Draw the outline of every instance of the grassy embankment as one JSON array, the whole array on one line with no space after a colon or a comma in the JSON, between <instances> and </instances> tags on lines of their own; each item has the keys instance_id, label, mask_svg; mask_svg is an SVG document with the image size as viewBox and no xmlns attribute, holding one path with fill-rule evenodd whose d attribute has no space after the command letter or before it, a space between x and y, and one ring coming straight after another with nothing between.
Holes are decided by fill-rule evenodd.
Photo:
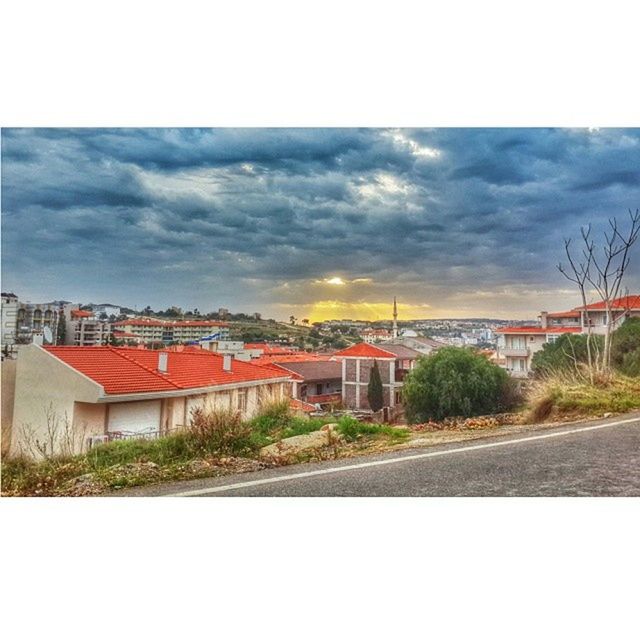
<instances>
[{"instance_id":1,"label":"grassy embankment","mask_svg":"<svg viewBox=\"0 0 640 640\"><path fill-rule=\"evenodd\" d=\"M81 455L49 458L36 462L22 458L2 460L2 495L91 495L114 489L157 482L214 476L253 470L310 459L313 453L282 460L263 460L259 458L260 448L288 437L312 432L333 421L330 417L309 419L292 416L288 409L288 403L277 403L267 408L250 421L243 421L231 412L194 415L192 428L153 440L121 440L98 446ZM349 417L336 418L338 432L346 443L383 441L391 444L401 442L409 437L409 431L385 425L366 424ZM328 450L318 455L337 456L337 450Z\"/></svg>"},{"instance_id":2,"label":"grassy embankment","mask_svg":"<svg viewBox=\"0 0 640 640\"><path fill-rule=\"evenodd\" d=\"M583 376L570 372L557 372L534 383L528 394L524 409L525 421L530 423L586 417L600 417L606 413L621 413L640 408L640 378L624 376L616 372L609 377L601 379L592 385Z\"/></svg>"}]
</instances>

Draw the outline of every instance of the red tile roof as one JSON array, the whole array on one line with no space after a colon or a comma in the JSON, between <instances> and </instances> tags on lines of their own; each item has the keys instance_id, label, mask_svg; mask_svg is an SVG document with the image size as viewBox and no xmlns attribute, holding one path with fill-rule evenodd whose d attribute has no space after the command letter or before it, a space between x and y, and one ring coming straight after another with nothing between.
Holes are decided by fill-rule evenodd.
<instances>
[{"instance_id":1,"label":"red tile roof","mask_svg":"<svg viewBox=\"0 0 640 640\"><path fill-rule=\"evenodd\" d=\"M268 370L280 373L282 375L286 376L290 376L292 380L302 382L304 381L304 377L297 373L285 368L284 367L272 362L257 364L256 361L252 361L253 366L259 366Z\"/></svg>"},{"instance_id":2,"label":"red tile roof","mask_svg":"<svg viewBox=\"0 0 640 640\"><path fill-rule=\"evenodd\" d=\"M104 387L106 394L123 394L170 391L199 388L287 377L286 373L277 372L233 359L231 371L223 371L223 356L206 350L177 352L129 348L58 346L47 346L45 350ZM167 353L167 373L159 373L157 369L159 353Z\"/></svg>"},{"instance_id":3,"label":"red tile roof","mask_svg":"<svg viewBox=\"0 0 640 640\"><path fill-rule=\"evenodd\" d=\"M261 365L272 363L309 362L329 361L333 358L333 354L319 354L303 352L295 352L297 353L285 354L269 354L271 355L264 354L257 358L252 359L251 363Z\"/></svg>"},{"instance_id":4,"label":"red tile roof","mask_svg":"<svg viewBox=\"0 0 640 640\"><path fill-rule=\"evenodd\" d=\"M496 330L496 333L506 333L545 334L568 333L581 333L581 327L564 327L560 326L548 327L545 329L539 326L519 326L517 327L507 327Z\"/></svg>"},{"instance_id":5,"label":"red tile roof","mask_svg":"<svg viewBox=\"0 0 640 640\"><path fill-rule=\"evenodd\" d=\"M296 354L300 352L294 350L289 347L281 345L273 345L266 343L245 343L244 349L249 350L262 350L264 355L279 355Z\"/></svg>"},{"instance_id":6,"label":"red tile roof","mask_svg":"<svg viewBox=\"0 0 640 640\"><path fill-rule=\"evenodd\" d=\"M306 413L310 413L316 411L317 409L315 405L299 400L300 399L290 398L290 407L294 410L300 410Z\"/></svg>"},{"instance_id":7,"label":"red tile roof","mask_svg":"<svg viewBox=\"0 0 640 640\"><path fill-rule=\"evenodd\" d=\"M335 353L334 356L339 357L375 358L396 358L396 354L373 345L362 342L351 346Z\"/></svg>"},{"instance_id":8,"label":"red tile roof","mask_svg":"<svg viewBox=\"0 0 640 640\"><path fill-rule=\"evenodd\" d=\"M613 309L640 309L640 295L632 295L619 298L613 301L612 306ZM576 312L582 309L593 310L605 310L606 308L605 302L600 302L590 304L585 307L576 307Z\"/></svg>"},{"instance_id":9,"label":"red tile roof","mask_svg":"<svg viewBox=\"0 0 640 640\"><path fill-rule=\"evenodd\" d=\"M94 313L88 311L76 309L75 310L71 310L71 317L74 318L83 318L94 317Z\"/></svg>"}]
</instances>

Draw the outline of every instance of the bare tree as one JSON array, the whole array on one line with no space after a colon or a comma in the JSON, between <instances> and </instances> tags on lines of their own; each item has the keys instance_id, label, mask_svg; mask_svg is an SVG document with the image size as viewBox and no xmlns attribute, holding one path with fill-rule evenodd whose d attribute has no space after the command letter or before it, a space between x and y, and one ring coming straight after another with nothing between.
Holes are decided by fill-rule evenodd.
<instances>
[{"instance_id":1,"label":"bare tree","mask_svg":"<svg viewBox=\"0 0 640 640\"><path fill-rule=\"evenodd\" d=\"M593 383L593 368L609 372L611 363L611 335L620 317L625 315L624 308L621 313L615 316L616 302L620 295L624 277L630 262L630 251L640 234L640 210L636 209L635 213L629 210L629 220L628 229L622 230L616 218L609 218L609 230L604 232L604 241L600 247L596 247L591 235L591 225L581 228L582 250L578 260L571 254L570 239L565 240L565 250L569 264L569 269L565 269L562 265L558 265L559 270L568 279L578 286L583 302L583 316L586 320L589 366L592 371L590 379ZM591 324L587 307L587 285L591 286L603 304L605 315L605 327L604 344L602 352L594 362L591 346Z\"/></svg>"},{"instance_id":2,"label":"bare tree","mask_svg":"<svg viewBox=\"0 0 640 640\"><path fill-rule=\"evenodd\" d=\"M592 328L588 316L587 303L586 284L589 270L592 260L592 252L585 253L585 262L576 262L573 257L570 249L571 239L565 239L564 243L565 247L565 251L569 265L569 270L565 268L561 263L556 266L562 274L569 280L577 285L581 296L582 304L586 314L587 334L587 353L590 384L593 384L595 371L594 362L591 345L592 333ZM590 226L581 229L581 234L583 239L587 244L590 233Z\"/></svg>"}]
</instances>

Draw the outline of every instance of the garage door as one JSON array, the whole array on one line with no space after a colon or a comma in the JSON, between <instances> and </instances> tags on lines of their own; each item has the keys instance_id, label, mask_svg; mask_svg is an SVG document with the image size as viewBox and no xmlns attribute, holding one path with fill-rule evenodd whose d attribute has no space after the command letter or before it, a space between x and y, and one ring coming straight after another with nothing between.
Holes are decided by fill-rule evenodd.
<instances>
[{"instance_id":1,"label":"garage door","mask_svg":"<svg viewBox=\"0 0 640 640\"><path fill-rule=\"evenodd\" d=\"M133 402L110 405L109 412L108 430L112 432L116 431L130 433L141 433L153 431L158 431L160 423L161 407L161 400L154 400L150 401Z\"/></svg>"}]
</instances>

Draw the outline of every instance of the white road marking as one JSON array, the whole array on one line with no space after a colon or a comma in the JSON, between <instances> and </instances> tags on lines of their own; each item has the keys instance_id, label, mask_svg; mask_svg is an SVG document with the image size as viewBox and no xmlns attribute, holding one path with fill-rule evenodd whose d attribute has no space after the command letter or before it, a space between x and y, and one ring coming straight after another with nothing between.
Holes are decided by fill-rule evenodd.
<instances>
[{"instance_id":1,"label":"white road marking","mask_svg":"<svg viewBox=\"0 0 640 640\"><path fill-rule=\"evenodd\" d=\"M189 497L229 491L237 489L251 487L297 479L330 474L415 460L449 455L487 448L494 448L534 441L555 438L570 434L601 429L640 421L639 417L584 427L580 427L558 432L550 433L534 436L468 446L432 452L411 455L335 467L325 468L317 470L290 474L250 481L241 482L169 494L170 497Z\"/></svg>"}]
</instances>

